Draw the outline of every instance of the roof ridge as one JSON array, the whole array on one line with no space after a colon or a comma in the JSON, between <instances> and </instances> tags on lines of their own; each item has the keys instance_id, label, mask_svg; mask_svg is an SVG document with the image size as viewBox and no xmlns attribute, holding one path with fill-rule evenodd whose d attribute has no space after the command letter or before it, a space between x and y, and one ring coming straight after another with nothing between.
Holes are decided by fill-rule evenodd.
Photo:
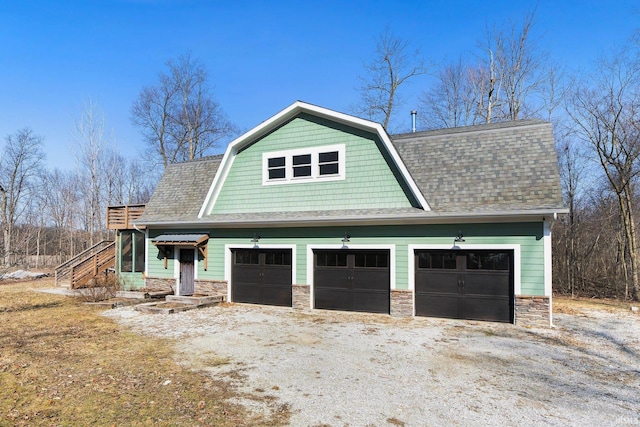
<instances>
[{"instance_id":1,"label":"roof ridge","mask_svg":"<svg viewBox=\"0 0 640 427\"><path fill-rule=\"evenodd\" d=\"M505 130L530 126L549 125L550 122L538 119L524 119L520 120L492 123L471 125L447 128L435 129L423 131L390 135L390 138L394 141L398 139L406 139L418 137L427 138L433 136L437 136L466 133L481 133L485 132Z\"/></svg>"}]
</instances>

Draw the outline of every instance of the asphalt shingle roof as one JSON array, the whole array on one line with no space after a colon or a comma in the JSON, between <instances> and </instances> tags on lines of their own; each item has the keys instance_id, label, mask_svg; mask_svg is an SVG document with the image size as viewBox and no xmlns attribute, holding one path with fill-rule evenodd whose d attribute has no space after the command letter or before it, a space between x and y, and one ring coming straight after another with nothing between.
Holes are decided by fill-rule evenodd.
<instances>
[{"instance_id":1,"label":"asphalt shingle roof","mask_svg":"<svg viewBox=\"0 0 640 427\"><path fill-rule=\"evenodd\" d=\"M392 142L420 190L430 205L431 213L418 209L374 209L347 211L338 210L287 212L262 214L256 213L226 215L213 215L200 219L196 218L220 164L222 156L168 166L142 217L138 220L138 224L200 223L286 222L323 221L353 218L411 218L464 215L488 215L492 212L500 213L563 209L563 205L552 128L549 123L535 120L518 121L397 135L391 137Z\"/></svg>"},{"instance_id":2,"label":"asphalt shingle roof","mask_svg":"<svg viewBox=\"0 0 640 427\"><path fill-rule=\"evenodd\" d=\"M136 222L142 224L172 221L182 222L191 221L196 219L222 159L221 155L199 160L168 165L151 198L145 209L144 213Z\"/></svg>"},{"instance_id":3,"label":"asphalt shingle roof","mask_svg":"<svg viewBox=\"0 0 640 427\"><path fill-rule=\"evenodd\" d=\"M551 124L536 120L517 121L414 133L392 136L392 141L416 183L427 200L432 210L439 212L473 212L497 210L501 211L552 208L562 208L563 204L554 141Z\"/></svg>"}]
</instances>

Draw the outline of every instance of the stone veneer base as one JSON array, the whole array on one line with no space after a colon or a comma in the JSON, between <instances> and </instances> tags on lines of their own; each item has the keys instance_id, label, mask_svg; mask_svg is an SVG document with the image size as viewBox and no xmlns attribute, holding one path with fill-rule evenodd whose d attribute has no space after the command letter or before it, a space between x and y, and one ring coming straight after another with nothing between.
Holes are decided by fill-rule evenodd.
<instances>
[{"instance_id":1,"label":"stone veneer base","mask_svg":"<svg viewBox=\"0 0 640 427\"><path fill-rule=\"evenodd\" d=\"M147 277L145 280L144 287L149 291L154 291L158 292L161 291L165 291L174 292L175 291L174 287L176 282L174 278L157 278Z\"/></svg>"},{"instance_id":2,"label":"stone veneer base","mask_svg":"<svg viewBox=\"0 0 640 427\"><path fill-rule=\"evenodd\" d=\"M515 301L515 322L517 326L538 327L543 327L547 328L551 326L551 298L544 296L516 296Z\"/></svg>"},{"instance_id":3,"label":"stone veneer base","mask_svg":"<svg viewBox=\"0 0 640 427\"><path fill-rule=\"evenodd\" d=\"M293 284L292 287L292 307L297 310L310 310L311 305L310 286L305 284Z\"/></svg>"},{"instance_id":4,"label":"stone veneer base","mask_svg":"<svg viewBox=\"0 0 640 427\"><path fill-rule=\"evenodd\" d=\"M517 326L534 327L543 327L547 328L551 326L551 298L544 296L520 296L515 297L515 322ZM390 316L395 317L405 318L414 316L414 305L413 290L390 290ZM208 280L195 280L195 292L204 295L227 295L228 281ZM299 310L310 310L310 286L305 284L293 284L292 289L292 308ZM149 278L145 279L145 287L150 291L174 291L175 279L171 278Z\"/></svg>"},{"instance_id":5,"label":"stone veneer base","mask_svg":"<svg viewBox=\"0 0 640 427\"><path fill-rule=\"evenodd\" d=\"M413 290L390 290L390 315L393 317L414 317L414 305Z\"/></svg>"},{"instance_id":6,"label":"stone veneer base","mask_svg":"<svg viewBox=\"0 0 640 427\"><path fill-rule=\"evenodd\" d=\"M206 295L222 295L226 298L228 291L228 282L224 280L211 280L195 279L195 288L194 292L197 294Z\"/></svg>"}]
</instances>

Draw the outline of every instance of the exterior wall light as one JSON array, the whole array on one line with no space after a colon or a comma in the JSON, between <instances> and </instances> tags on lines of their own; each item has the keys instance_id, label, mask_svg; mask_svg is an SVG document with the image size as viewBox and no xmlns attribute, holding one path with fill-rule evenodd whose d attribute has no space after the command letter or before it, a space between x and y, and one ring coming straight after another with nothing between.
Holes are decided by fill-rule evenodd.
<instances>
[{"instance_id":1,"label":"exterior wall light","mask_svg":"<svg viewBox=\"0 0 640 427\"><path fill-rule=\"evenodd\" d=\"M458 234L454 239L453 246L456 247L457 247L456 243L466 242L465 241L464 236L462 232L460 230Z\"/></svg>"},{"instance_id":2,"label":"exterior wall light","mask_svg":"<svg viewBox=\"0 0 640 427\"><path fill-rule=\"evenodd\" d=\"M346 244L350 242L350 234L349 234L345 232L344 237L345 238L341 239L342 244L342 248L346 248L347 246Z\"/></svg>"},{"instance_id":3,"label":"exterior wall light","mask_svg":"<svg viewBox=\"0 0 640 427\"><path fill-rule=\"evenodd\" d=\"M258 247L258 243L261 237L261 236L256 233L254 233L253 238L251 240L252 243L254 243L254 248L256 248Z\"/></svg>"}]
</instances>

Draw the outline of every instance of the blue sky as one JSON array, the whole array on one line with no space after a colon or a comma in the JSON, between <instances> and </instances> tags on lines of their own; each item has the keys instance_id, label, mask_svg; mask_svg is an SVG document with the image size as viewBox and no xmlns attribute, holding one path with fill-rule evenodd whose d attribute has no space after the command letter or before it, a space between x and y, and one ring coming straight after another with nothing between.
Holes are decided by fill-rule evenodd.
<instances>
[{"instance_id":1,"label":"blue sky","mask_svg":"<svg viewBox=\"0 0 640 427\"><path fill-rule=\"evenodd\" d=\"M472 52L487 26L522 19L526 12L536 8L535 36L553 60L565 66L572 73L589 68L598 55L624 43L640 25L640 4L634 1L497 1L304 1L86 0L82 1L0 0L0 136L4 137L28 126L44 138L48 165L68 170L74 166L70 152L74 125L88 99L98 103L104 112L106 129L121 153L130 156L139 155L143 148L139 132L130 122L130 108L143 85L154 84L166 61L188 51L207 67L216 98L232 121L243 131L251 128L299 99L346 113L358 99L358 75L363 73L362 63L373 54L375 37L387 28L422 51L426 58L438 63ZM425 80L409 87L405 106L407 131L416 95L427 86Z\"/></svg>"}]
</instances>

